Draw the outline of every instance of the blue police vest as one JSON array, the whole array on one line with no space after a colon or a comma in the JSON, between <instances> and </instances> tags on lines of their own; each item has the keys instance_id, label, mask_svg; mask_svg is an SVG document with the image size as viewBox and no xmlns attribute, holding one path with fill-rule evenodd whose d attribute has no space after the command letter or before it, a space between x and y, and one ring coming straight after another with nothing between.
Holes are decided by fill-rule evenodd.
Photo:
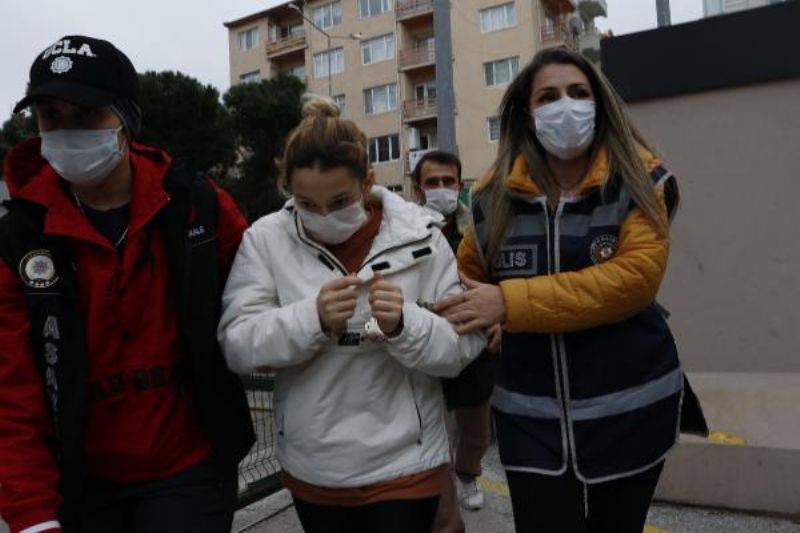
<instances>
[{"instance_id":1,"label":"blue police vest","mask_svg":"<svg viewBox=\"0 0 800 533\"><path fill-rule=\"evenodd\" d=\"M493 401L501 461L507 469L554 475L564 473L570 465L582 482L600 482L636 474L660 462L678 439L683 377L673 336L655 302L636 316L615 324L564 334L505 333ZM580 270L610 259L616 251L621 227L636 205L618 177L613 177L605 187L575 200L562 200L555 212L550 212L545 198L515 198L512 202L515 217L492 274L493 282ZM479 249L486 249L486 207L479 195L472 209ZM655 184L675 185L672 175L660 166L650 174Z\"/></svg>"}]
</instances>

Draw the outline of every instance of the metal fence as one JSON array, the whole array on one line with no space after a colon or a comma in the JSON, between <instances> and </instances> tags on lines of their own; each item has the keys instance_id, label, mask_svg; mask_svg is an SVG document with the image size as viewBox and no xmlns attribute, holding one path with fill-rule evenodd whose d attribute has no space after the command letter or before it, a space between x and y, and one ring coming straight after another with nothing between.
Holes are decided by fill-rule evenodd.
<instances>
[{"instance_id":1,"label":"metal fence","mask_svg":"<svg viewBox=\"0 0 800 533\"><path fill-rule=\"evenodd\" d=\"M273 410L272 395L274 384L274 376L267 374L242 377L248 399L251 415L255 428L257 440L247 457L239 465L239 499L240 507L244 507L281 489L280 472L280 467L275 457L275 447L276 443L273 419Z\"/></svg>"}]
</instances>

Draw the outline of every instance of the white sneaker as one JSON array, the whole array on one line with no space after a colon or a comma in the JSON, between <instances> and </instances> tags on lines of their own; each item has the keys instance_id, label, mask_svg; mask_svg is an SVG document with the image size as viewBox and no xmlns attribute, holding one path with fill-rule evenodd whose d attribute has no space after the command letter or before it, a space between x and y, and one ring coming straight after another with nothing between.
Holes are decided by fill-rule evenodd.
<instances>
[{"instance_id":1,"label":"white sneaker","mask_svg":"<svg viewBox=\"0 0 800 533\"><path fill-rule=\"evenodd\" d=\"M465 481L459 476L457 476L458 482L459 501L465 510L474 511L482 509L485 503L484 494L478 486L475 478L471 478L467 481Z\"/></svg>"}]
</instances>

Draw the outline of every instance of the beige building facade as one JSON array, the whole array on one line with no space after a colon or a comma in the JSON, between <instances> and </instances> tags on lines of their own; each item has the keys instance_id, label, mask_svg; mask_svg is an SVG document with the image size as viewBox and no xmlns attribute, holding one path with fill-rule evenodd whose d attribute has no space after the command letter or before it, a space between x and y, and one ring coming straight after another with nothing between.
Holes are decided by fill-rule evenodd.
<instances>
[{"instance_id":1,"label":"beige building facade","mask_svg":"<svg viewBox=\"0 0 800 533\"><path fill-rule=\"evenodd\" d=\"M577 41L569 20L575 16L579 0L461 0L449 2L450 38L447 43L438 31L442 21L435 20L434 0L314 0L306 2L287 2L277 7L228 23L231 76L231 84L271 78L281 72L289 72L303 78L311 92L335 97L345 117L355 121L370 138L371 158L379 183L408 192L408 175L424 152L438 147L453 147L463 159L466 182L481 178L495 158L499 128L497 110L506 87L517 72L543 47L566 44L577 48ZM452 87L437 83L437 68L447 64L436 51L441 45L452 51ZM440 137L440 120L451 120L454 124L453 139ZM441 107L446 100L452 113L444 117ZM606 4L602 0L580 1L586 3Z\"/></svg>"}]
</instances>

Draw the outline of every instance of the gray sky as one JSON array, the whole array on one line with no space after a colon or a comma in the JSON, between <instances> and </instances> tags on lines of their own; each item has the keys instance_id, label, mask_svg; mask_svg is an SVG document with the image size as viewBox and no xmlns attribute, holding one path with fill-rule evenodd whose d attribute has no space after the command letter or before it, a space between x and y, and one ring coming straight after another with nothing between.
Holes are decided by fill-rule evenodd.
<instances>
[{"instance_id":1,"label":"gray sky","mask_svg":"<svg viewBox=\"0 0 800 533\"><path fill-rule=\"evenodd\" d=\"M178 70L215 86L223 93L229 86L227 32L222 23L267 8L281 0L139 0L122 2L111 0L0 0L0 63L3 73L0 83L0 123L7 119L15 102L23 96L29 69L35 55L65 34L84 34L109 40L126 53L139 71L152 70ZM656 26L655 0L607 0L609 15L608 19L598 19L598 26L604 30L611 28L617 35L649 29ZM673 24L702 17L702 0L671 0Z\"/></svg>"}]
</instances>

